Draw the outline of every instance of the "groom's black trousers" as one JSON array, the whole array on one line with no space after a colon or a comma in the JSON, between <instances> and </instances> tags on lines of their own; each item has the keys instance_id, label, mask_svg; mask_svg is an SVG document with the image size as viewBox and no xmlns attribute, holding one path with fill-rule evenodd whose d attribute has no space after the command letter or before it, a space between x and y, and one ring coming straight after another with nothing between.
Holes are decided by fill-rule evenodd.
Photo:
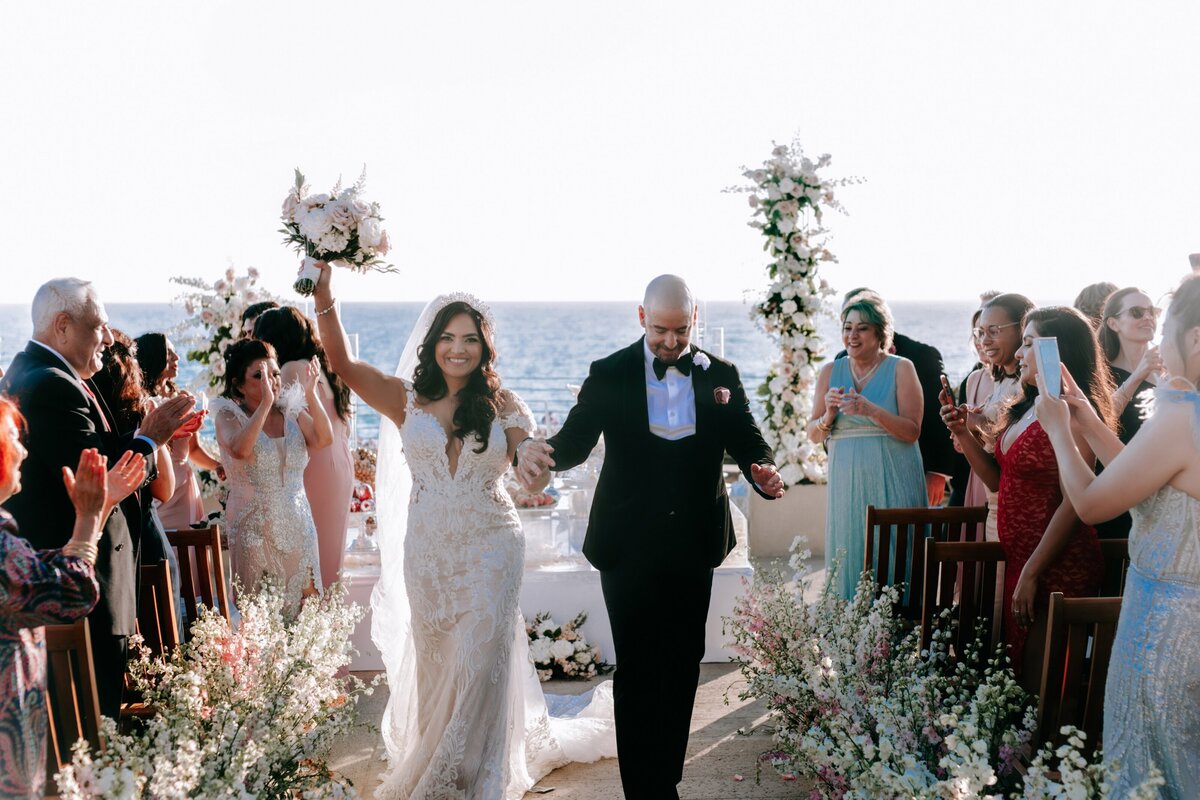
<instances>
[{"instance_id":1,"label":"groom's black trousers","mask_svg":"<svg viewBox=\"0 0 1200 800\"><path fill-rule=\"evenodd\" d=\"M701 662L705 648L705 624L708 615L713 569L673 564L645 555L615 569L601 571L601 583L612 630L617 668L614 677L614 695L619 768L626 800L673 800L678 797L675 786L681 779Z\"/></svg>"}]
</instances>

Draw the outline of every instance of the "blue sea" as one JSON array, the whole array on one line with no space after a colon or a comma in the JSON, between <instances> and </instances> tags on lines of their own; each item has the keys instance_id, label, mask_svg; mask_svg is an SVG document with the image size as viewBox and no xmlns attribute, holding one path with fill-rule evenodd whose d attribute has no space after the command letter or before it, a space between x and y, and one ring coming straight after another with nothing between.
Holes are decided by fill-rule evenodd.
<instances>
[{"instance_id":1,"label":"blue sea","mask_svg":"<svg viewBox=\"0 0 1200 800\"><path fill-rule=\"evenodd\" d=\"M635 302L497 303L492 307L497 321L498 369L505 385L519 393L537 415L552 423L563 420L573 401L568 385L579 385L587 375L589 363L635 341L641 335ZM771 339L751 321L749 302L704 302L701 307L701 346L735 362L750 393L764 378L776 351ZM939 348L949 376L956 384L976 361L969 340L970 316L977 303L965 302L898 302L891 306L898 331ZM345 303L342 314L347 331L357 340L361 357L385 371L392 372L423 303ZM185 318L183 308L169 304L110 304L107 309L112 325L134 336L149 331L168 331ZM22 349L32 330L28 306L0 305L0 365L7 366L15 352ZM822 318L818 326L830 357L840 349L840 326L832 314ZM356 435L363 439L374 439L379 417L365 407L356 416ZM192 371L185 362L180 370L186 380Z\"/></svg>"}]
</instances>

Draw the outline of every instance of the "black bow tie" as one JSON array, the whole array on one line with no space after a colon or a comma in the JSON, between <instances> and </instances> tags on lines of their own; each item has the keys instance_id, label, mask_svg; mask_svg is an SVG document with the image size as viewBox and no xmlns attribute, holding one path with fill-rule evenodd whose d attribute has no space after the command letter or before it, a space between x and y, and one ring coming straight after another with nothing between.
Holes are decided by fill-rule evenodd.
<instances>
[{"instance_id":1,"label":"black bow tie","mask_svg":"<svg viewBox=\"0 0 1200 800\"><path fill-rule=\"evenodd\" d=\"M652 363L653 370L658 380L663 380L667 370L670 367L675 367L685 376L689 375L693 367L692 353L686 353L674 363L668 364L655 357Z\"/></svg>"}]
</instances>

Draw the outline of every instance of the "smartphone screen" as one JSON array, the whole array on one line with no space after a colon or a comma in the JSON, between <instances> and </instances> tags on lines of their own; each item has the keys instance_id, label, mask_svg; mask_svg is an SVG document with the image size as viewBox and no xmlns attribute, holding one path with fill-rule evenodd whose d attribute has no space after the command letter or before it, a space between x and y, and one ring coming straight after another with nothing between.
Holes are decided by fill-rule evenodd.
<instances>
[{"instance_id":1,"label":"smartphone screen","mask_svg":"<svg viewBox=\"0 0 1200 800\"><path fill-rule=\"evenodd\" d=\"M1033 340L1036 353L1037 368L1043 379L1048 395L1057 399L1061 394L1061 364L1058 346L1056 337L1038 337Z\"/></svg>"}]
</instances>

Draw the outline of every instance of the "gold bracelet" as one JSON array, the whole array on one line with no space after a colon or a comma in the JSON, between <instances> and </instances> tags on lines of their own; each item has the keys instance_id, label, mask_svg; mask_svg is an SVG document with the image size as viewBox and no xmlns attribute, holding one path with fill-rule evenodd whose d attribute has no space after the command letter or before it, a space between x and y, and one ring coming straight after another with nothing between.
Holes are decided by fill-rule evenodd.
<instances>
[{"instance_id":1,"label":"gold bracelet","mask_svg":"<svg viewBox=\"0 0 1200 800\"><path fill-rule=\"evenodd\" d=\"M337 302L336 300L333 300L330 305L326 308L322 310L315 312L315 316L322 316L327 314L331 312L336 308Z\"/></svg>"},{"instance_id":2,"label":"gold bracelet","mask_svg":"<svg viewBox=\"0 0 1200 800\"><path fill-rule=\"evenodd\" d=\"M817 424L818 429L827 434L832 432L833 428L833 424L827 425L825 424L823 418L817 419L818 425Z\"/></svg>"},{"instance_id":3,"label":"gold bracelet","mask_svg":"<svg viewBox=\"0 0 1200 800\"><path fill-rule=\"evenodd\" d=\"M70 541L61 549L64 556L79 558L94 566L98 556L98 549L97 545L86 542Z\"/></svg>"}]
</instances>

